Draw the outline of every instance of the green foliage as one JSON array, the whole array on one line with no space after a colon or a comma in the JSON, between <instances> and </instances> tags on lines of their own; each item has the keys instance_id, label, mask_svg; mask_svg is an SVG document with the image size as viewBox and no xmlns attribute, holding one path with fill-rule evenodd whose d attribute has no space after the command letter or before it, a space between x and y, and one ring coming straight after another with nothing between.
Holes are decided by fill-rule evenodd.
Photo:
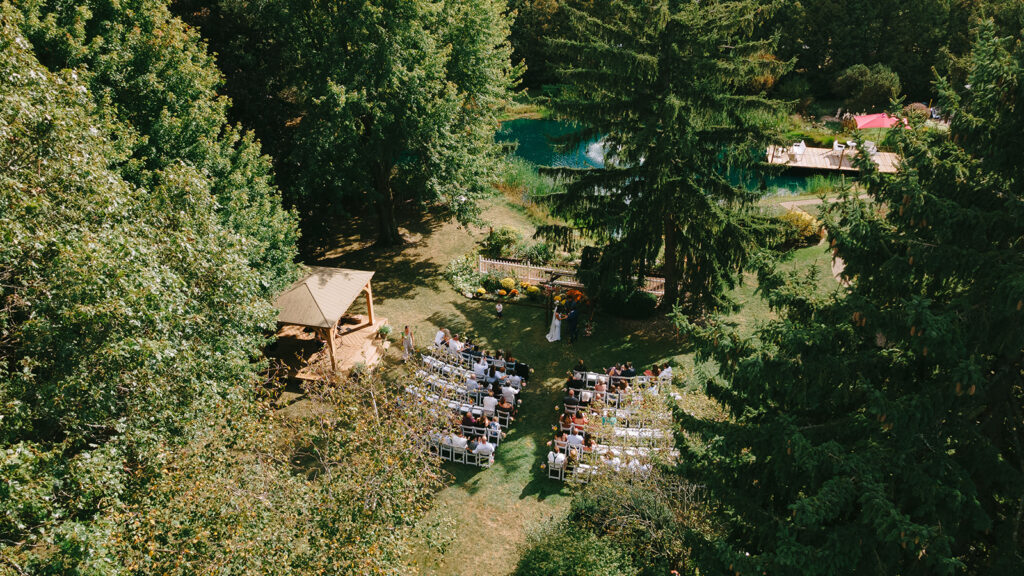
<instances>
[{"instance_id":1,"label":"green foliage","mask_svg":"<svg viewBox=\"0 0 1024 576\"><path fill-rule=\"evenodd\" d=\"M868 67L862 64L855 64L838 75L833 82L833 90L837 96L843 98L844 105L849 109L858 112L882 109L888 106L890 101L900 96L900 83L898 75L886 66L879 64Z\"/></svg>"},{"instance_id":2,"label":"green foliage","mask_svg":"<svg viewBox=\"0 0 1024 576\"><path fill-rule=\"evenodd\" d=\"M568 17L562 6L568 3L563 0L509 0L508 7L517 14L510 38L513 49L512 57L514 62L525 62L526 66L524 77L524 83L528 88L535 89L545 85L557 83L558 79L550 62L547 43L549 38L560 36L568 24Z\"/></svg>"},{"instance_id":3,"label":"green foliage","mask_svg":"<svg viewBox=\"0 0 1024 576\"><path fill-rule=\"evenodd\" d=\"M456 259L450 262L445 271L445 277L453 287L454 289L463 294L471 294L481 285L482 278L477 269L476 257L472 255L468 255Z\"/></svg>"},{"instance_id":4,"label":"green foliage","mask_svg":"<svg viewBox=\"0 0 1024 576\"><path fill-rule=\"evenodd\" d=\"M164 172L177 170L180 164L190 167L208 182L209 192L216 200L211 209L237 237L236 241L251 265L261 276L267 295L271 295L294 280L297 231L296 216L282 208L280 195L272 182L270 159L261 155L260 145L253 136L227 123L228 100L216 92L223 79L198 33L170 14L166 4L159 0L130 0L123 2L96 0L80 4L43 0L16 4L23 14L20 26L41 61L52 69L73 68L99 104L125 126L123 146L129 146L132 154L116 168L121 177L133 184L147 189L161 186Z\"/></svg>"},{"instance_id":5,"label":"green foliage","mask_svg":"<svg viewBox=\"0 0 1024 576\"><path fill-rule=\"evenodd\" d=\"M763 145L777 120L778 103L765 97L763 91L788 67L771 56L772 43L752 40L750 29L764 14L748 1L690 2L613 0L569 6L570 33L552 42L565 83L552 100L553 109L559 116L578 122L581 129L565 144L574 144L601 136L607 153L604 169L553 171L569 180L566 192L549 198L553 209L576 230L596 239L604 250L595 273L605 283L633 284L655 266L660 253L664 253L665 305L672 306L683 293L687 305L696 311L722 304L723 295L745 263L753 246L749 220L752 193L728 181L729 169L756 171L763 160ZM542 230L549 240L570 237L562 226L549 226Z\"/></svg>"},{"instance_id":6,"label":"green foliage","mask_svg":"<svg viewBox=\"0 0 1024 576\"><path fill-rule=\"evenodd\" d=\"M644 319L652 317L657 309L658 300L655 295L638 290L620 287L611 291L610 295L601 300L601 306L607 312L624 318L635 319Z\"/></svg>"},{"instance_id":7,"label":"green foliage","mask_svg":"<svg viewBox=\"0 0 1024 576\"><path fill-rule=\"evenodd\" d=\"M811 215L801 210L789 210L774 219L779 227L771 247L776 250L788 250L815 245L821 240L823 232L822 225Z\"/></svg>"},{"instance_id":8,"label":"green foliage","mask_svg":"<svg viewBox=\"0 0 1024 576\"><path fill-rule=\"evenodd\" d=\"M490 258L525 260L535 264L546 264L552 261L555 255L554 247L544 242L536 243L528 243L519 232L507 227L499 227L491 230L482 242L481 252L485 257Z\"/></svg>"},{"instance_id":9,"label":"green foliage","mask_svg":"<svg viewBox=\"0 0 1024 576\"><path fill-rule=\"evenodd\" d=\"M534 537L529 546L522 554L513 576L620 576L638 573L622 552L607 541L596 537L593 533L570 525L561 524L552 526L540 535Z\"/></svg>"},{"instance_id":10,"label":"green foliage","mask_svg":"<svg viewBox=\"0 0 1024 576\"><path fill-rule=\"evenodd\" d=\"M848 193L826 212L826 223L851 284L847 293L825 298L814 294L812 278L795 278L767 265L760 275L760 288L779 316L748 339L720 322L687 328L701 342L697 381L729 411L727 420L702 419L678 410L681 475L707 487L723 531L714 535L693 531L702 572L778 573L995 574L1022 572L1019 505L1024 499L1021 405L1020 355L1024 345L1024 260L1018 245L1024 231L1019 140L1024 124L1021 114L1024 49L1014 38L997 38L994 24L984 22L967 68L969 89L940 80L941 104L954 118L948 135L919 129L891 131L905 161L899 174L883 178L862 161L863 179L875 203L868 204Z\"/></svg>"},{"instance_id":11,"label":"green foliage","mask_svg":"<svg viewBox=\"0 0 1024 576\"><path fill-rule=\"evenodd\" d=\"M307 1L223 2L216 7L223 20L235 21L244 43L225 35L218 43L250 75L238 89L260 94L246 111L255 124L267 125L264 113L277 114L267 131L275 136L283 173L290 177L285 190L304 215L303 227L313 249L333 240L337 218L372 210L380 244L400 243L396 210L405 203L437 208L441 214L453 215L463 222L473 221L479 211L475 201L490 193L490 183L496 179L502 154L493 137L519 72L510 64L508 35L511 16L504 13L504 3L496 0L364 0L335 4Z\"/></svg>"}]
</instances>

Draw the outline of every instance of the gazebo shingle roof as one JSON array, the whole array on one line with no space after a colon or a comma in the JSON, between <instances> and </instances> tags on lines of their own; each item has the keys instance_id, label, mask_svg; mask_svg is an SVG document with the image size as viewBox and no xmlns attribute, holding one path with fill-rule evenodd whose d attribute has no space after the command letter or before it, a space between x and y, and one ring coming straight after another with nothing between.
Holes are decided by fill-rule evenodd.
<instances>
[{"instance_id":1,"label":"gazebo shingle roof","mask_svg":"<svg viewBox=\"0 0 1024 576\"><path fill-rule=\"evenodd\" d=\"M278 297L274 305L280 310L277 322L317 328L332 328L345 313L373 277L375 272L338 268L307 266L308 275L291 286Z\"/></svg>"}]
</instances>

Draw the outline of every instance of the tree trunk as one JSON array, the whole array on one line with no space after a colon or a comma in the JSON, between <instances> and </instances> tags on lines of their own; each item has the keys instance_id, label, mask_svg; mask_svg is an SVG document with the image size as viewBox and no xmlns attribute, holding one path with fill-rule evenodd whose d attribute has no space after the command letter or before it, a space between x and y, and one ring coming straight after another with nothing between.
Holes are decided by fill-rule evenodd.
<instances>
[{"instance_id":1,"label":"tree trunk","mask_svg":"<svg viewBox=\"0 0 1024 576\"><path fill-rule=\"evenodd\" d=\"M671 215L666 215L664 221L664 244L665 264L664 269L665 283L664 294L661 305L662 310L670 311L677 301L679 293L679 270L677 254L678 245L676 225Z\"/></svg>"},{"instance_id":2,"label":"tree trunk","mask_svg":"<svg viewBox=\"0 0 1024 576\"><path fill-rule=\"evenodd\" d=\"M384 246L392 246L402 243L402 239L399 233L395 211L395 199L391 184L391 166L383 163L376 172L375 185L377 196L376 208L378 219L378 232L377 245Z\"/></svg>"}]
</instances>

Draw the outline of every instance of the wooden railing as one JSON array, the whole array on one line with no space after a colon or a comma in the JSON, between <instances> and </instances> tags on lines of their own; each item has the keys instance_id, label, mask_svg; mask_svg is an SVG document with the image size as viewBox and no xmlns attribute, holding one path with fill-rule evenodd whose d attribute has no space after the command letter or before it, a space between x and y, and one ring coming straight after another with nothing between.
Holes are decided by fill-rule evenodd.
<instances>
[{"instance_id":1,"label":"wooden railing","mask_svg":"<svg viewBox=\"0 0 1024 576\"><path fill-rule=\"evenodd\" d=\"M542 282L549 282L553 276L557 276L554 283L562 286L573 287L582 287L582 285L576 278L574 270L533 265L528 262L524 263L516 261L493 259L489 259L478 255L478 271L482 274L492 273L513 276L520 280L535 284ZM660 296L664 294L665 278L647 277L645 281L644 291Z\"/></svg>"}]
</instances>

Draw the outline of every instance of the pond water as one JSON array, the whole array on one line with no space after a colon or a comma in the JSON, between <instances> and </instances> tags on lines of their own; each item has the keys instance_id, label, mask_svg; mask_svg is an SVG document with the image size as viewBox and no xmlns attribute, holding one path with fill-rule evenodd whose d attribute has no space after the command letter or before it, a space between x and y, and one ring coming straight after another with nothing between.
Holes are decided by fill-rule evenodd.
<instances>
[{"instance_id":1,"label":"pond water","mask_svg":"<svg viewBox=\"0 0 1024 576\"><path fill-rule=\"evenodd\" d=\"M499 142L518 142L514 155L524 159L538 166L546 166L580 168L600 167L604 166L603 157L603 150L596 139L578 146L568 154L556 151L551 140L567 134L573 129L571 124L554 120L538 119L517 119L504 122L496 137ZM791 195L805 193L809 179L815 177L795 174L769 175L763 178L765 195ZM761 187L761 179L748 179L747 185L757 188ZM733 181L739 181L738 177Z\"/></svg>"}]
</instances>

